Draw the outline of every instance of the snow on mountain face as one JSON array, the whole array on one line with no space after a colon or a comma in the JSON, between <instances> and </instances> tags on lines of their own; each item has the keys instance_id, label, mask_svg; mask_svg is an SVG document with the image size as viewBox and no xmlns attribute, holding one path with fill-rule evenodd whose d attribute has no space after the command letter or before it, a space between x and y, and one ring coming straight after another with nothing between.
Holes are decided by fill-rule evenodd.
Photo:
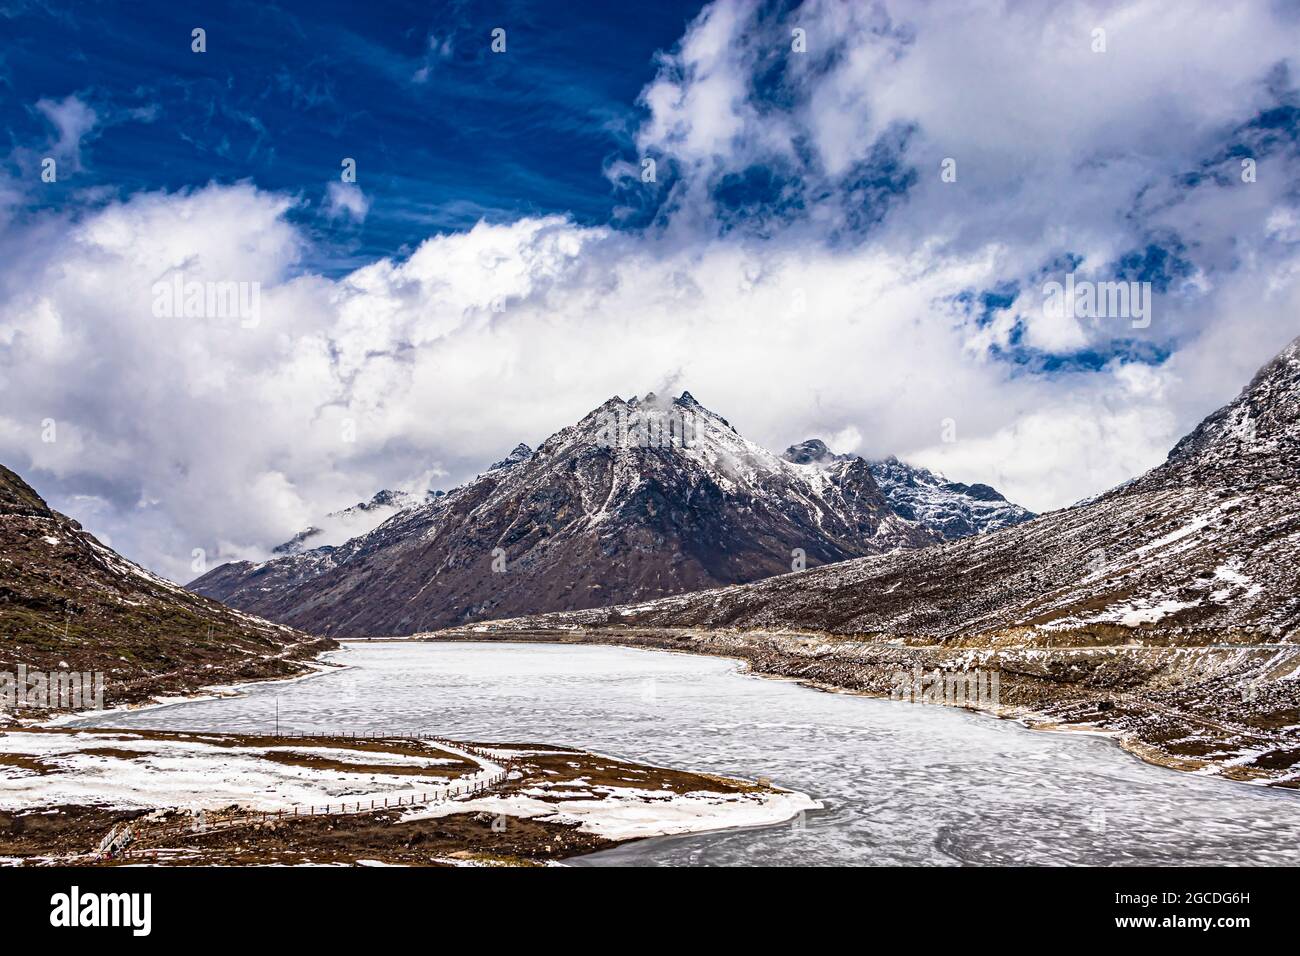
<instances>
[{"instance_id":1,"label":"snow on mountain face","mask_svg":"<svg viewBox=\"0 0 1300 956\"><path fill-rule=\"evenodd\" d=\"M417 506L438 493L430 492L423 495L405 491L381 490L370 500L326 515L319 526L312 526L300 532L288 541L272 549L272 555L289 556L300 554L307 550L340 545L357 536L369 532L400 511Z\"/></svg>"},{"instance_id":2,"label":"snow on mountain face","mask_svg":"<svg viewBox=\"0 0 1300 956\"><path fill-rule=\"evenodd\" d=\"M880 461L868 462L868 468L893 510L904 519L917 523L949 540L1001 529L1034 518L1035 514L1008 501L991 486L980 484L968 485L952 481L926 469L908 465L892 456ZM811 439L787 449L783 457L798 464L825 463L852 460L855 456L833 454L820 439Z\"/></svg>"},{"instance_id":3,"label":"snow on mountain face","mask_svg":"<svg viewBox=\"0 0 1300 956\"><path fill-rule=\"evenodd\" d=\"M523 445L465 486L396 513L374 529L339 546L310 549L259 564L227 563L192 583L194 589L241 608L327 634L403 633L503 615L596 606L758 579L797 568L936 543L940 536L900 517L891 509L863 459L792 463L743 438L723 419L685 393L677 398L613 398L532 451Z\"/></svg>"},{"instance_id":4,"label":"snow on mountain face","mask_svg":"<svg viewBox=\"0 0 1300 956\"><path fill-rule=\"evenodd\" d=\"M489 470L496 470L509 467L531 456L533 450L526 445L520 442L507 457L491 465Z\"/></svg>"},{"instance_id":5,"label":"snow on mountain face","mask_svg":"<svg viewBox=\"0 0 1300 956\"><path fill-rule=\"evenodd\" d=\"M981 534L922 550L886 554L753 583L635 605L500 623L499 628L601 626L757 628L949 638L1031 631L1049 634L1067 631L1101 638L1122 629L1238 636L1242 639L1293 640L1300 631L1300 340L1296 341L1263 369L1235 401L1210 416L1174 448L1165 464L1099 497L992 534Z\"/></svg>"},{"instance_id":6,"label":"snow on mountain face","mask_svg":"<svg viewBox=\"0 0 1300 956\"><path fill-rule=\"evenodd\" d=\"M1035 514L1020 506L1007 501L1004 496L988 485L955 482L927 469L906 464L892 457L868 463L873 475L893 508L902 516L936 530L949 540L995 531L1035 518Z\"/></svg>"},{"instance_id":7,"label":"snow on mountain face","mask_svg":"<svg viewBox=\"0 0 1300 956\"><path fill-rule=\"evenodd\" d=\"M1300 455L1300 339L1297 339L1257 373L1253 380L1234 401L1210 416L1173 448L1166 463L1150 475L1153 481L1176 483L1192 480L1232 480L1243 482L1287 481L1293 478Z\"/></svg>"}]
</instances>

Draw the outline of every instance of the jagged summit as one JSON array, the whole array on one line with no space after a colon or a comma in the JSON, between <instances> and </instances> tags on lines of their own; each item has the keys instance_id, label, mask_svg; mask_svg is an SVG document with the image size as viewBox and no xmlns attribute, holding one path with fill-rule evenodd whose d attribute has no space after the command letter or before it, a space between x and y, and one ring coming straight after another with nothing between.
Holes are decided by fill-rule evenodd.
<instances>
[{"instance_id":1,"label":"jagged summit","mask_svg":"<svg viewBox=\"0 0 1300 956\"><path fill-rule=\"evenodd\" d=\"M1036 515L1021 506L1008 502L1002 494L987 484L955 482L936 472L900 461L896 456L870 462L871 472L893 508L902 516L937 530L949 540L1000 530L1032 519Z\"/></svg>"},{"instance_id":2,"label":"jagged summit","mask_svg":"<svg viewBox=\"0 0 1300 956\"><path fill-rule=\"evenodd\" d=\"M489 470L496 470L509 467L527 459L533 452L529 446L521 442L504 458L490 466Z\"/></svg>"},{"instance_id":3,"label":"jagged summit","mask_svg":"<svg viewBox=\"0 0 1300 956\"><path fill-rule=\"evenodd\" d=\"M359 504L354 507L364 511L379 508L395 506L408 506L412 495L408 492L385 489L376 493L369 502Z\"/></svg>"},{"instance_id":4,"label":"jagged summit","mask_svg":"<svg viewBox=\"0 0 1300 956\"><path fill-rule=\"evenodd\" d=\"M678 397L662 396L652 390L642 396L635 395L625 400L619 395L613 395L594 411L613 406L639 407L646 406L665 408L672 406L692 406L716 416L716 414L705 407L688 391L683 391Z\"/></svg>"},{"instance_id":5,"label":"jagged summit","mask_svg":"<svg viewBox=\"0 0 1300 956\"><path fill-rule=\"evenodd\" d=\"M389 517L405 509L416 507L436 497L440 492L432 491L421 493L399 490L385 489L376 493L371 499L328 514L320 522L301 531L292 538L272 549L272 556L295 556L311 548L332 547L343 543L351 538L375 528Z\"/></svg>"},{"instance_id":6,"label":"jagged summit","mask_svg":"<svg viewBox=\"0 0 1300 956\"><path fill-rule=\"evenodd\" d=\"M813 438L787 448L782 457L786 460L796 464L807 464L824 461L836 457L822 440Z\"/></svg>"},{"instance_id":7,"label":"jagged summit","mask_svg":"<svg viewBox=\"0 0 1300 956\"><path fill-rule=\"evenodd\" d=\"M1003 495L988 485L953 482L930 470L906 464L893 455L881 460L868 462L866 466L894 511L906 520L916 522L950 540L1001 529L1036 517L1032 512L1008 502ZM799 465L819 464L823 465L860 459L852 455L835 455L821 439L813 438L787 448L782 457L786 460Z\"/></svg>"}]
</instances>

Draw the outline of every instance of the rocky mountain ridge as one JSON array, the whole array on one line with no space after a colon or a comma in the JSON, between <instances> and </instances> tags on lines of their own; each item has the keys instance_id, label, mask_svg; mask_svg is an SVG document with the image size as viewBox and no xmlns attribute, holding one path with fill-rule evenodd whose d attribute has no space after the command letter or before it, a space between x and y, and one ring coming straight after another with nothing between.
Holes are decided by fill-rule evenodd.
<instances>
[{"instance_id":1,"label":"rocky mountain ridge","mask_svg":"<svg viewBox=\"0 0 1300 956\"><path fill-rule=\"evenodd\" d=\"M935 545L944 535L896 512L862 457L819 455L802 460L774 454L740 436L730 423L685 393L675 398L612 398L576 423L558 431L535 450L523 445L467 484L402 510L373 530L337 546L293 549L263 563L238 562L217 567L190 585L195 590L249 611L313 631L335 635L402 633L518 613L583 608L738 583L855 557Z\"/></svg>"}]
</instances>

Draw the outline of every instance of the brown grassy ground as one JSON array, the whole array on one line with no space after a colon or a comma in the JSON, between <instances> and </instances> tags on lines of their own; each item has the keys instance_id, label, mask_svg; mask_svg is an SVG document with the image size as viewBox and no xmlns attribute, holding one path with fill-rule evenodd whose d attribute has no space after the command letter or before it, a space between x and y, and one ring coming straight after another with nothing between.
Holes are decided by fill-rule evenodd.
<instances>
[{"instance_id":1,"label":"brown grassy ground","mask_svg":"<svg viewBox=\"0 0 1300 956\"><path fill-rule=\"evenodd\" d=\"M191 812L165 809L114 810L90 806L61 806L26 812L0 811L0 856L36 864L56 862L96 865L147 863L162 865L341 864L374 861L398 865L543 864L613 846L613 842L566 824L472 811L404 821L412 809L380 808L370 812L274 818L248 822L235 806L206 808L207 832L194 832ZM514 774L491 793L504 798L525 793L530 799L562 805L566 798L609 799L608 788L681 794L702 791L723 794L762 793L767 787L739 780L645 765L570 748L540 744L466 743L468 747L491 750L497 763L508 759ZM400 768L364 762L365 753L389 753L457 760L432 771L453 778L477 772L480 766L427 741L404 739L305 738L278 736L97 729L88 731L47 728L23 732L93 735L109 743L115 733L159 742L159 753L168 741L202 742L216 747L292 747L294 751L264 754L272 761L362 774L403 772ZM105 861L88 856L115 825L148 814L152 819L137 826L138 837L125 857ZM60 772L56 766L28 765L32 755L10 754L0 760L5 765L41 773ZM312 748L353 748L361 758L356 762L312 755ZM129 760L146 753L99 745L80 751ZM235 829L212 828L232 818L242 821Z\"/></svg>"},{"instance_id":2,"label":"brown grassy ground","mask_svg":"<svg viewBox=\"0 0 1300 956\"><path fill-rule=\"evenodd\" d=\"M360 860L412 866L444 866L456 861L533 865L592 852L614 845L609 841L561 824L467 812L431 819L401 822L401 811L391 809L370 814L303 818L246 829L219 831L178 840L168 848L152 848L153 858L147 853L133 856L129 862L152 862L162 865L244 865L353 864Z\"/></svg>"},{"instance_id":3,"label":"brown grassy ground","mask_svg":"<svg viewBox=\"0 0 1300 956\"><path fill-rule=\"evenodd\" d=\"M155 696L190 694L205 686L292 676L306 671L304 663L335 643L244 615L151 575L104 546L74 520L51 509L19 476L0 465L0 671L15 672L19 664L41 673L62 669L103 673L105 705L141 702ZM19 716L38 719L42 713L24 709Z\"/></svg>"}]
</instances>

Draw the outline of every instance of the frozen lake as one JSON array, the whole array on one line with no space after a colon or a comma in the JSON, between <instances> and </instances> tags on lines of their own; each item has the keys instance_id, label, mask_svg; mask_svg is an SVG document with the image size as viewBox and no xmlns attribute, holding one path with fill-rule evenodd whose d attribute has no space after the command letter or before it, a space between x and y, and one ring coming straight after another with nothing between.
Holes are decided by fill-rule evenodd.
<instances>
[{"instance_id":1,"label":"frozen lake","mask_svg":"<svg viewBox=\"0 0 1300 956\"><path fill-rule=\"evenodd\" d=\"M728 660L601 646L484 643L429 644L379 643L347 646L329 657L351 668L293 683L250 687L247 697L181 704L100 721L108 725L215 731L270 732L278 703L282 730L423 731L470 739L567 744L663 765L770 780L817 796L827 808L777 828L651 840L588 857L591 864L1291 864L1300 863L1300 796L1148 766L1097 736L1028 731L1015 724L949 708L832 694L744 674Z\"/></svg>"}]
</instances>

